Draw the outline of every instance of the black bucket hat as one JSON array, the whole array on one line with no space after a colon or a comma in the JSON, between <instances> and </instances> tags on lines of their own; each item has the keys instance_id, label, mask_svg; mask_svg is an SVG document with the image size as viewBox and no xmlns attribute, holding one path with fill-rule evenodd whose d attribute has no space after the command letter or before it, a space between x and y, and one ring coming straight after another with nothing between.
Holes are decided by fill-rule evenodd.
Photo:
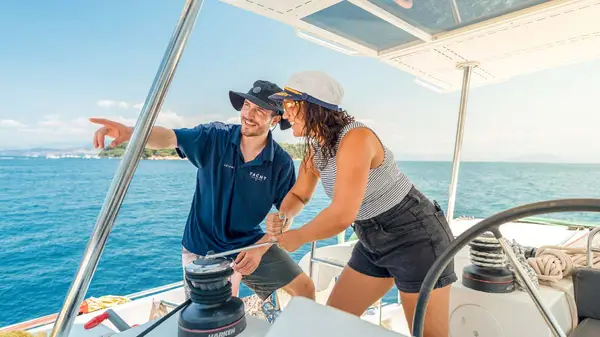
<instances>
[{"instance_id":1,"label":"black bucket hat","mask_svg":"<svg viewBox=\"0 0 600 337\"><path fill-rule=\"evenodd\" d=\"M270 81L259 80L253 83L253 87L246 93L229 91L229 96L232 106L238 111L240 111L245 100L247 100L263 108L277 112L281 116L283 115L283 109L280 102L270 99L269 96L282 91L280 87ZM292 126L286 119L281 118L280 123L280 130L286 130Z\"/></svg>"}]
</instances>

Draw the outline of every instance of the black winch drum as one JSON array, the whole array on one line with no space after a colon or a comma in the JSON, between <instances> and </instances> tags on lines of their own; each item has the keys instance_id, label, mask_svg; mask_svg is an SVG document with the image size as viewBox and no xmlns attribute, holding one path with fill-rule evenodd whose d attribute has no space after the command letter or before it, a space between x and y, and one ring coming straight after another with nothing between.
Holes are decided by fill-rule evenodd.
<instances>
[{"instance_id":1,"label":"black winch drum","mask_svg":"<svg viewBox=\"0 0 600 337\"><path fill-rule=\"evenodd\" d=\"M505 255L501 245L493 235L487 233L471 241L470 245L470 257L473 264L464 267L462 275L462 284L466 287L474 290L491 293L509 293L515 291L515 283L514 274L506 266Z\"/></svg>"},{"instance_id":2,"label":"black winch drum","mask_svg":"<svg viewBox=\"0 0 600 337\"><path fill-rule=\"evenodd\" d=\"M232 287L229 277L233 274L232 261L225 258L201 258L185 266L185 280L189 287L191 304L181 311L178 321L178 337L234 337L241 333L246 327L245 310L242 300L231 295Z\"/></svg>"}]
</instances>

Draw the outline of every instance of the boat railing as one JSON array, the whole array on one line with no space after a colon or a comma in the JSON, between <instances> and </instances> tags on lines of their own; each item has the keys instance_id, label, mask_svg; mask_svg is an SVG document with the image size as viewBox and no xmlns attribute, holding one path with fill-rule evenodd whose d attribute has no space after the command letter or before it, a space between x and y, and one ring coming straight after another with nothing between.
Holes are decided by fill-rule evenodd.
<instances>
[{"instance_id":1,"label":"boat railing","mask_svg":"<svg viewBox=\"0 0 600 337\"><path fill-rule=\"evenodd\" d=\"M330 261L323 259L315 257L316 241L312 241L309 258L309 278L314 281L314 264L317 263L329 266L343 270L345 267L345 265L338 263L334 261ZM382 306L383 298L381 298L376 302L376 307L378 314L378 318L377 325L381 326L382 320Z\"/></svg>"},{"instance_id":2,"label":"boat railing","mask_svg":"<svg viewBox=\"0 0 600 337\"><path fill-rule=\"evenodd\" d=\"M183 281L179 281L154 288L134 293L126 296L128 299L132 300L164 292L170 290L175 289L179 287L183 287Z\"/></svg>"},{"instance_id":3,"label":"boat railing","mask_svg":"<svg viewBox=\"0 0 600 337\"><path fill-rule=\"evenodd\" d=\"M593 240L596 234L600 233L600 227L599 227L592 229L588 235L587 246L587 267L592 269L593 265L593 250L594 252L593 244Z\"/></svg>"}]
</instances>

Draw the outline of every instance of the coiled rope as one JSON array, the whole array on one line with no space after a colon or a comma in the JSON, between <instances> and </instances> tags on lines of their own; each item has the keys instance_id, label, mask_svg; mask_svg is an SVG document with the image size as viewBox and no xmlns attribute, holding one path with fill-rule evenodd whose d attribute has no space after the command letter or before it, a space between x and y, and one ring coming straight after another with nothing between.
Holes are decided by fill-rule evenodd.
<instances>
[{"instance_id":1,"label":"coiled rope","mask_svg":"<svg viewBox=\"0 0 600 337\"><path fill-rule=\"evenodd\" d=\"M97 298L93 297L87 298L81 306L85 308L84 313L88 313L116 306L122 304L127 303L131 301L129 298L124 296L107 295Z\"/></svg>"},{"instance_id":2,"label":"coiled rope","mask_svg":"<svg viewBox=\"0 0 600 337\"><path fill-rule=\"evenodd\" d=\"M573 330L578 324L578 317L577 308L573 294L568 290L560 285L559 281L571 275L575 267L587 267L587 252L585 248L576 248L552 245L544 246L537 249L534 257L526 258L526 249L514 240L506 240L507 244L511 247L516 256L519 263L525 271L527 276L537 289L541 284L552 287L565 293L570 310ZM514 268L506 256L499 242L491 233L485 233L470 243L470 258L472 263L481 267L496 268L506 267L514 273ZM593 252L592 264L594 268L600 268L600 253ZM516 278L516 285L519 290L525 290L524 285L520 279Z\"/></svg>"},{"instance_id":3,"label":"coiled rope","mask_svg":"<svg viewBox=\"0 0 600 337\"><path fill-rule=\"evenodd\" d=\"M583 267L587 265L587 254L585 248L575 248L549 245L540 247L536 252L535 257L527 259L527 262L535 272L541 284L547 285L562 291L566 294L571 313L572 323L572 330L578 325L578 315L575 300L571 292L566 289L559 284L560 280L571 275L575 267ZM592 261L593 268L600 268L600 255L594 251Z\"/></svg>"}]
</instances>

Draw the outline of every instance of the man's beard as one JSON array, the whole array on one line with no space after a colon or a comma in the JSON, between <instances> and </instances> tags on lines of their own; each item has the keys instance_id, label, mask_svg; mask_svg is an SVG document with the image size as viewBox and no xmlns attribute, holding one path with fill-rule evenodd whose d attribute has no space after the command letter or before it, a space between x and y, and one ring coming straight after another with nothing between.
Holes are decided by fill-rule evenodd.
<instances>
[{"instance_id":1,"label":"man's beard","mask_svg":"<svg viewBox=\"0 0 600 337\"><path fill-rule=\"evenodd\" d=\"M264 135L268 130L268 128L262 129L256 128L258 127L249 127L242 125L242 127L241 131L242 135L249 137L253 137L260 136Z\"/></svg>"},{"instance_id":2,"label":"man's beard","mask_svg":"<svg viewBox=\"0 0 600 337\"><path fill-rule=\"evenodd\" d=\"M242 135L249 137L253 137L260 136L264 135L269 129L268 127L262 128L258 126L250 126L245 124L244 119L245 118L241 118L241 122L242 126L241 131Z\"/></svg>"}]
</instances>

